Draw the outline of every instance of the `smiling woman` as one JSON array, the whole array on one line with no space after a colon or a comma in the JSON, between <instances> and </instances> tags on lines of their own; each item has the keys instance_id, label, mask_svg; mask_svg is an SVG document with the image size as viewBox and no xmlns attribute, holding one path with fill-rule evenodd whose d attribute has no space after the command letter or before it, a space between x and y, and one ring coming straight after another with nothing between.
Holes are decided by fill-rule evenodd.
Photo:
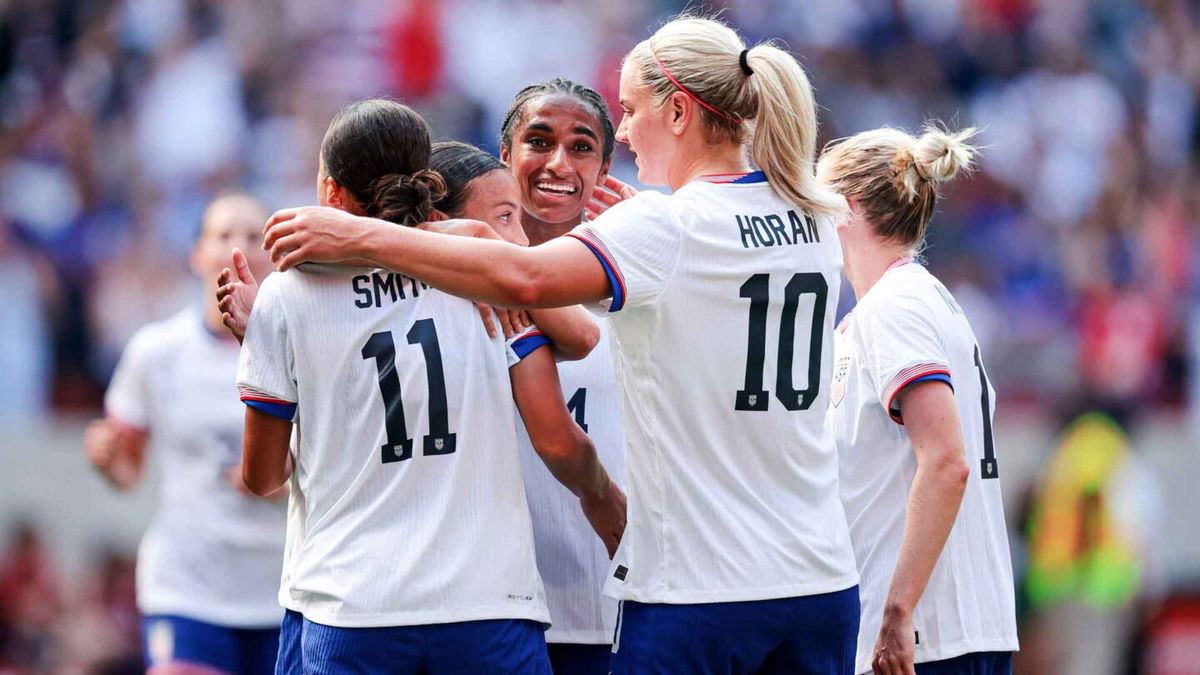
<instances>
[{"instance_id":1,"label":"smiling woman","mask_svg":"<svg viewBox=\"0 0 1200 675\"><path fill-rule=\"evenodd\" d=\"M607 174L614 146L614 131L603 99L592 89L562 78L526 87L516 95L505 118L501 131L501 159L511 167L521 189L524 210L523 224L532 244L538 244L564 233L566 229L579 223L584 209L596 187Z\"/></svg>"}]
</instances>

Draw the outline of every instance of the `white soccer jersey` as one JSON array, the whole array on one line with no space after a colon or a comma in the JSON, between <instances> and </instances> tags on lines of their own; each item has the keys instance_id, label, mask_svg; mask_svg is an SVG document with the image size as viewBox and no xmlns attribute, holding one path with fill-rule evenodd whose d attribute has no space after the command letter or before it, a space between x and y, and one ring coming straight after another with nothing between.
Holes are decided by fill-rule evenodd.
<instances>
[{"instance_id":1,"label":"white soccer jersey","mask_svg":"<svg viewBox=\"0 0 1200 675\"><path fill-rule=\"evenodd\" d=\"M779 198L758 171L731 183L691 182L669 196L644 191L570 233L594 251L612 282L611 319L614 361L625 421L629 521L606 583L606 594L651 603L695 603L756 600L833 592L854 586L857 576L843 509L838 498L835 446L824 425L832 360L832 326L840 288L841 250L830 218L816 219Z\"/></svg>"},{"instance_id":2,"label":"white soccer jersey","mask_svg":"<svg viewBox=\"0 0 1200 675\"><path fill-rule=\"evenodd\" d=\"M556 480L537 455L522 424L518 418L526 490L532 518L538 567L545 587L552 625L545 635L551 643L606 644L613 640L617 603L601 593L609 568L607 551L582 512L578 498ZM623 486L624 462L623 421L613 368L607 322L600 321L601 338L595 349L583 360L558 363L558 370L565 400L577 423L591 438L600 460L613 480Z\"/></svg>"},{"instance_id":3,"label":"white soccer jersey","mask_svg":"<svg viewBox=\"0 0 1200 675\"><path fill-rule=\"evenodd\" d=\"M972 330L950 292L920 264L909 263L890 268L845 319L836 336L836 362L829 420L839 447L841 490L861 575L860 594L862 610L857 657L858 672L870 672L872 651L882 622L882 614L903 537L908 497L918 463L894 399L905 386L923 378L945 379L953 388L971 472L957 519L913 617L917 638L915 662L947 659L971 652L1017 650L1013 578L991 424L995 402Z\"/></svg>"},{"instance_id":4,"label":"white soccer jersey","mask_svg":"<svg viewBox=\"0 0 1200 675\"><path fill-rule=\"evenodd\" d=\"M488 339L472 304L386 270L308 266L268 277L259 292L247 331L237 378L244 401L276 407L279 414L295 403L298 443L294 453L296 505L289 524L303 531L289 533L289 558L284 584L285 604L317 623L342 627L396 626L507 618L549 621L536 567L528 509L523 488L508 367L518 352L544 338L524 336L509 349L502 338Z\"/></svg>"},{"instance_id":5,"label":"white soccer jersey","mask_svg":"<svg viewBox=\"0 0 1200 675\"><path fill-rule=\"evenodd\" d=\"M108 416L149 432L148 460L159 467L161 505L139 548L136 580L138 605L143 614L173 614L231 627L265 627L278 625L282 615L274 595L280 576L285 524L284 503L243 495L226 478L231 468L240 465L244 408L236 401L237 342L209 333L198 310L188 309L167 320L148 325L137 332L126 347L104 400Z\"/></svg>"}]
</instances>

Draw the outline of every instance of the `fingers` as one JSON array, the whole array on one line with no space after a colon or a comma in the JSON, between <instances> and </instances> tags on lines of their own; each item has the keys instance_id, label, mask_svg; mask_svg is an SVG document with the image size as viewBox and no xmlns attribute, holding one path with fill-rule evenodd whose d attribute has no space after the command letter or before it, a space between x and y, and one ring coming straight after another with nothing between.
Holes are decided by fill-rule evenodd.
<instances>
[{"instance_id":1,"label":"fingers","mask_svg":"<svg viewBox=\"0 0 1200 675\"><path fill-rule=\"evenodd\" d=\"M263 230L264 238L263 249L270 248L266 241L266 236L280 224L293 219L300 214L304 207L297 207L278 210L270 217L264 226Z\"/></svg>"},{"instance_id":2,"label":"fingers","mask_svg":"<svg viewBox=\"0 0 1200 675\"><path fill-rule=\"evenodd\" d=\"M298 229L298 224L294 217L282 221L272 226L270 222L268 224L269 229L265 230L262 247L266 250L273 252L279 239L295 233Z\"/></svg>"},{"instance_id":3,"label":"fingers","mask_svg":"<svg viewBox=\"0 0 1200 675\"><path fill-rule=\"evenodd\" d=\"M490 339L496 338L496 333L495 326L492 320L492 311L489 305L479 303L474 303L483 321L484 326Z\"/></svg>"},{"instance_id":4,"label":"fingers","mask_svg":"<svg viewBox=\"0 0 1200 675\"><path fill-rule=\"evenodd\" d=\"M511 339L521 332L516 326L512 311L505 309L497 309L496 313L499 319L506 339Z\"/></svg>"},{"instance_id":5,"label":"fingers","mask_svg":"<svg viewBox=\"0 0 1200 675\"><path fill-rule=\"evenodd\" d=\"M232 303L232 295L236 288L236 283L232 282L227 282L219 287L216 294L219 305L224 309L227 303Z\"/></svg>"},{"instance_id":6,"label":"fingers","mask_svg":"<svg viewBox=\"0 0 1200 675\"><path fill-rule=\"evenodd\" d=\"M237 277L242 283L251 284L257 284L256 280L250 268L246 255L238 248L234 248L232 254L232 260L237 273Z\"/></svg>"},{"instance_id":7,"label":"fingers","mask_svg":"<svg viewBox=\"0 0 1200 675\"><path fill-rule=\"evenodd\" d=\"M517 313L520 323L520 330L524 330L534 325L533 322L528 311L522 310Z\"/></svg>"},{"instance_id":8,"label":"fingers","mask_svg":"<svg viewBox=\"0 0 1200 675\"><path fill-rule=\"evenodd\" d=\"M217 279L217 283L218 287L226 286L228 284L233 280L231 268L223 268Z\"/></svg>"},{"instance_id":9,"label":"fingers","mask_svg":"<svg viewBox=\"0 0 1200 675\"><path fill-rule=\"evenodd\" d=\"M285 269L282 264L283 259L289 255L296 253L303 245L301 234L290 234L276 239L269 250L269 255L270 259L281 272Z\"/></svg>"},{"instance_id":10,"label":"fingers","mask_svg":"<svg viewBox=\"0 0 1200 675\"><path fill-rule=\"evenodd\" d=\"M623 199L627 199L634 196L638 193L637 189L609 174L604 182L604 187L612 191L618 195Z\"/></svg>"}]
</instances>

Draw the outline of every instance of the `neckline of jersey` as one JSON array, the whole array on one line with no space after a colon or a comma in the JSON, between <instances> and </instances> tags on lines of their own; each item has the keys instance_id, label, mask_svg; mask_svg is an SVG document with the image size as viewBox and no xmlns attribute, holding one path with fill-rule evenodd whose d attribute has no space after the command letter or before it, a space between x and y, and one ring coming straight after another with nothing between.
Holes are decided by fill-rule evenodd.
<instances>
[{"instance_id":1,"label":"neckline of jersey","mask_svg":"<svg viewBox=\"0 0 1200 675\"><path fill-rule=\"evenodd\" d=\"M702 182L714 184L743 184L766 183L767 179L765 173L759 169L755 171L723 174L706 174L698 176L693 182Z\"/></svg>"}]
</instances>

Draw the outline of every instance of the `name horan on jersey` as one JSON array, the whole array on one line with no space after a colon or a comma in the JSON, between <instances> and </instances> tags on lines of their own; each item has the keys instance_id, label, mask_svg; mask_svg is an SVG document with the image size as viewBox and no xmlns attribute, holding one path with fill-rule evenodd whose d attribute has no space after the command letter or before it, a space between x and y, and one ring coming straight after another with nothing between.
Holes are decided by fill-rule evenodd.
<instances>
[{"instance_id":1,"label":"name horan on jersey","mask_svg":"<svg viewBox=\"0 0 1200 675\"><path fill-rule=\"evenodd\" d=\"M413 298L418 297L421 291L429 288L428 285L415 279L396 273L387 273L373 272L369 275L356 275L351 279L353 291L358 297L355 301L355 306L359 308L382 307L383 299L388 298L394 303L399 300L406 300L409 296L405 291L405 283L408 282L409 292Z\"/></svg>"},{"instance_id":2,"label":"name horan on jersey","mask_svg":"<svg viewBox=\"0 0 1200 675\"><path fill-rule=\"evenodd\" d=\"M744 249L820 242L815 220L810 214L806 213L802 215L793 210L788 210L786 216L788 223L778 214L735 216Z\"/></svg>"}]
</instances>

